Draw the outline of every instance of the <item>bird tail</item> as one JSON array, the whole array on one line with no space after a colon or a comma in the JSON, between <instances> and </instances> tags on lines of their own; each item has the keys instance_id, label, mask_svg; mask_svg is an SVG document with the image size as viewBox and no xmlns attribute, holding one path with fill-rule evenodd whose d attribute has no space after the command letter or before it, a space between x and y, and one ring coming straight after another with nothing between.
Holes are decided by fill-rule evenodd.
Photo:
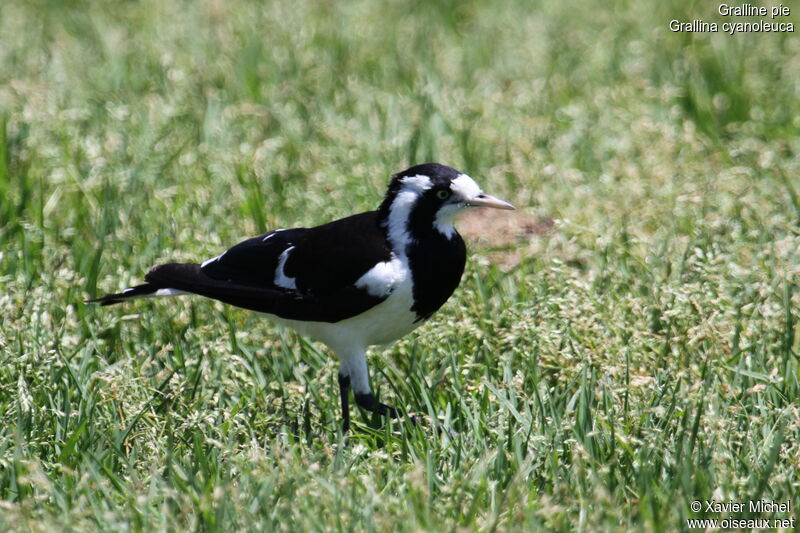
<instances>
[{"instance_id":1,"label":"bird tail","mask_svg":"<svg viewBox=\"0 0 800 533\"><path fill-rule=\"evenodd\" d=\"M84 302L89 303L98 303L105 306L116 304L128 300L140 298L153 297L158 289L150 283L143 284L128 288L119 293L107 294L101 297L87 300Z\"/></svg>"},{"instance_id":2,"label":"bird tail","mask_svg":"<svg viewBox=\"0 0 800 533\"><path fill-rule=\"evenodd\" d=\"M189 263L170 263L154 267L145 276L146 283L128 288L118 293L107 294L102 297L86 300L86 303L98 303L103 306L112 305L135 299L174 296L186 294L197 294L252 309L257 302L241 302L238 298L230 299L237 296L236 287L228 283L210 278L203 273L199 264ZM245 288L244 292L247 297L255 291L250 288Z\"/></svg>"},{"instance_id":3,"label":"bird tail","mask_svg":"<svg viewBox=\"0 0 800 533\"><path fill-rule=\"evenodd\" d=\"M197 265L168 264L170 265L162 265L151 270L145 278L147 283L134 286L126 289L119 293L111 293L97 298L86 300L85 303L98 303L102 306L112 305L135 299L174 296L185 294L191 291L182 290L172 287L167 283L152 277L153 272L166 267L168 271L172 267L200 267Z\"/></svg>"},{"instance_id":4,"label":"bird tail","mask_svg":"<svg viewBox=\"0 0 800 533\"><path fill-rule=\"evenodd\" d=\"M239 285L229 281L212 278L203 272L201 265L192 263L170 263L157 266L151 269L144 278L150 287L158 287L179 293L192 293L248 309L265 312L272 312L273 306L277 305L286 300L294 300L295 294L247 285Z\"/></svg>"},{"instance_id":5,"label":"bird tail","mask_svg":"<svg viewBox=\"0 0 800 533\"><path fill-rule=\"evenodd\" d=\"M157 266L150 270L144 278L147 283L126 289L120 293L110 294L87 301L110 305L133 299L180 295L189 293L206 297L249 310L276 315L286 319L328 322L336 322L363 312L382 301L385 297L375 297L354 286L340 290L333 295L320 298L302 294L294 290L235 283L229 280L216 279L207 275L199 264L187 263L171 263Z\"/></svg>"}]
</instances>

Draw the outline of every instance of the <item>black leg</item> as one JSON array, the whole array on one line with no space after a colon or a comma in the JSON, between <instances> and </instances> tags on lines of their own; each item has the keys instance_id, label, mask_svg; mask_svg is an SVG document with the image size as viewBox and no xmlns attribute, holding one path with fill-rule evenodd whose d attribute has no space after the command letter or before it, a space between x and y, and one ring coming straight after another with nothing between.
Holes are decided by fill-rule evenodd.
<instances>
[{"instance_id":1,"label":"black leg","mask_svg":"<svg viewBox=\"0 0 800 533\"><path fill-rule=\"evenodd\" d=\"M378 402L372 393L367 393L365 394L355 394L356 404L361 407L369 411L378 413L385 416L389 416L392 418L396 418L401 414L397 408Z\"/></svg>"},{"instance_id":2,"label":"black leg","mask_svg":"<svg viewBox=\"0 0 800 533\"><path fill-rule=\"evenodd\" d=\"M348 432L350 427L349 398L350 382L350 378L341 374L338 375L338 380L340 391L341 406L343 422L342 425L342 429L343 433Z\"/></svg>"}]
</instances>

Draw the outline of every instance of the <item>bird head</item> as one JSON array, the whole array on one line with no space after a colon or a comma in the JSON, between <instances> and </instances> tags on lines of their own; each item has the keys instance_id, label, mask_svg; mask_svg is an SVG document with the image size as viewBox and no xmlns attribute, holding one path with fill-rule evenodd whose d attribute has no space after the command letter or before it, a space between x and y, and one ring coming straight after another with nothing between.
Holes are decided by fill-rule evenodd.
<instances>
[{"instance_id":1,"label":"bird head","mask_svg":"<svg viewBox=\"0 0 800 533\"><path fill-rule=\"evenodd\" d=\"M380 208L380 216L392 234L399 238L406 233L411 238L420 232L435 230L449 238L455 234L453 223L455 217L465 210L477 207L486 207L514 210L513 206L509 203L484 193L478 184L469 176L453 168L435 163L428 163L414 166L393 176L383 203Z\"/></svg>"}]
</instances>

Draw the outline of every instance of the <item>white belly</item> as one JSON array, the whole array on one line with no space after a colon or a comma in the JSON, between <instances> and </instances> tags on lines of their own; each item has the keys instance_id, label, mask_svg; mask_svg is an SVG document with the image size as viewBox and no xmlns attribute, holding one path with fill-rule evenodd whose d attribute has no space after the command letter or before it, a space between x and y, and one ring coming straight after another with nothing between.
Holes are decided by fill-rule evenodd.
<instances>
[{"instance_id":1,"label":"white belly","mask_svg":"<svg viewBox=\"0 0 800 533\"><path fill-rule=\"evenodd\" d=\"M395 286L391 294L381 303L361 314L335 323L291 320L270 315L266 315L276 322L322 342L339 354L350 354L357 351L363 352L368 346L388 344L407 334L423 323L423 321L415 322L417 318L416 313L411 310L413 303L412 284L411 277L407 276L402 282Z\"/></svg>"}]
</instances>

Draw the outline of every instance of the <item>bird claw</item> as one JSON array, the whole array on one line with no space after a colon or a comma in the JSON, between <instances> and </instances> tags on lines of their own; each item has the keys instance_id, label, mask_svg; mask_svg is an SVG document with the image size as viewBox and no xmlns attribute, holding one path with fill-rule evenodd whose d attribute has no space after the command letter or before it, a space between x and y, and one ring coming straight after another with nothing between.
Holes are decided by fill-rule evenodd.
<instances>
[{"instance_id":1,"label":"bird claw","mask_svg":"<svg viewBox=\"0 0 800 533\"><path fill-rule=\"evenodd\" d=\"M374 395L370 392L365 394L355 394L355 399L358 406L371 412L375 412L381 415L396 418L400 415L399 409L389 405L378 402Z\"/></svg>"}]
</instances>

